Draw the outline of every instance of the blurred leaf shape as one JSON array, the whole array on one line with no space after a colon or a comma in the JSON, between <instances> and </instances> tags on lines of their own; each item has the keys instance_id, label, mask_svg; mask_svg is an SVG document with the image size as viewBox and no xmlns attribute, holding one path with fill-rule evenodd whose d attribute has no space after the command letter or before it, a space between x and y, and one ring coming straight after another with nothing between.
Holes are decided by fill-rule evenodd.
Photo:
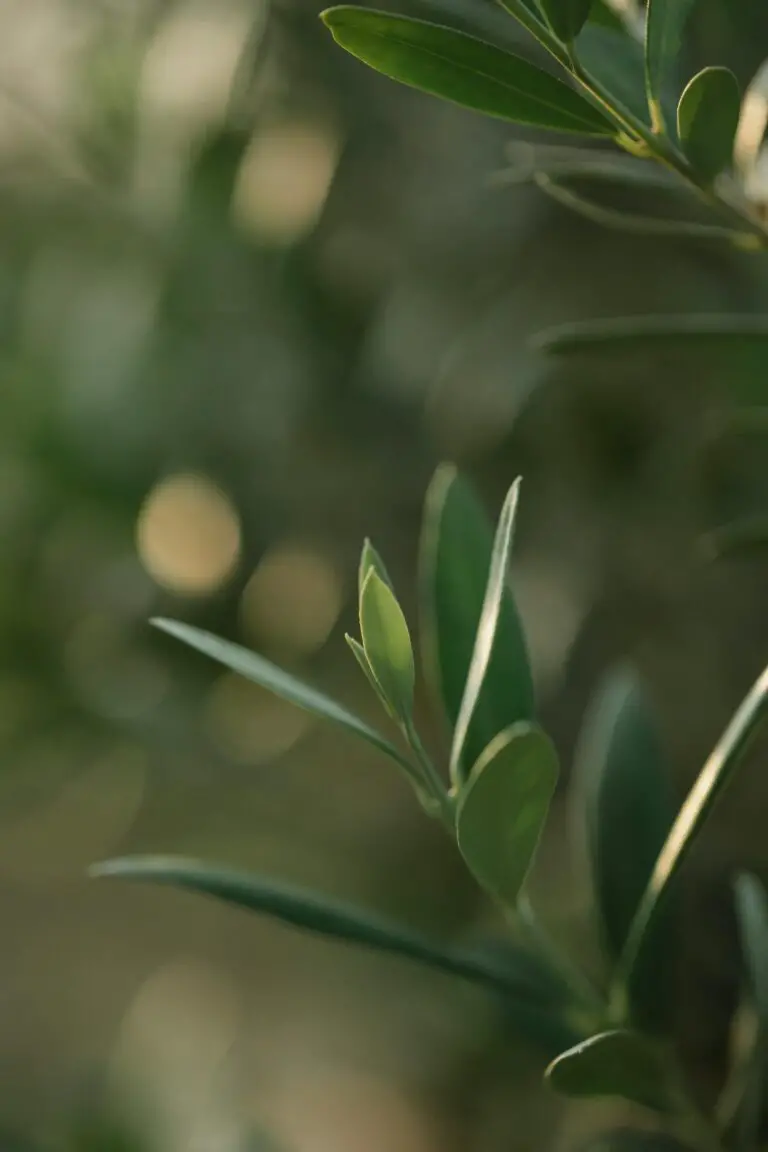
<instances>
[{"instance_id":1,"label":"blurred leaf shape","mask_svg":"<svg viewBox=\"0 0 768 1152\"><path fill-rule=\"evenodd\" d=\"M332 699L286 672L257 654L196 627L165 619L153 619L153 625L187 645L311 714L334 723L368 742L394 760L412 782L420 786L420 777L401 752L375 729Z\"/></svg>"},{"instance_id":2,"label":"blurred leaf shape","mask_svg":"<svg viewBox=\"0 0 768 1152\"><path fill-rule=\"evenodd\" d=\"M607 949L614 958L620 957L634 916L675 816L670 775L655 719L645 693L634 671L625 665L610 674L598 692L588 712L578 744L574 776L574 798L586 829L587 847L597 907ZM654 946L645 949L646 970L635 973L629 992L633 1020L644 1027L661 1026L667 1014L674 971L674 929L668 917L663 919Z\"/></svg>"},{"instance_id":3,"label":"blurred leaf shape","mask_svg":"<svg viewBox=\"0 0 768 1152\"><path fill-rule=\"evenodd\" d=\"M694 0L649 0L646 19L646 41L645 48L648 101L654 127L659 128L664 125L663 104L663 94L666 82L672 74L682 47L683 36L694 5Z\"/></svg>"},{"instance_id":4,"label":"blurred leaf shape","mask_svg":"<svg viewBox=\"0 0 768 1152\"><path fill-rule=\"evenodd\" d=\"M707 67L694 76L683 91L677 110L678 134L685 154L697 174L710 181L731 165L741 106L741 94L736 76L726 67Z\"/></svg>"},{"instance_id":5,"label":"blurred leaf shape","mask_svg":"<svg viewBox=\"0 0 768 1152\"><path fill-rule=\"evenodd\" d=\"M482 113L534 127L599 136L616 134L616 130L601 112L568 85L523 58L456 30L416 19L350 6L337 6L321 14L337 43L369 66L395 80Z\"/></svg>"},{"instance_id":6,"label":"blurred leaf shape","mask_svg":"<svg viewBox=\"0 0 768 1152\"><path fill-rule=\"evenodd\" d=\"M544 825L558 777L558 758L553 745L543 730L529 723L520 723L499 734L480 757L459 795L456 816L458 846L470 870L486 891L509 907L514 907L532 862Z\"/></svg>"},{"instance_id":7,"label":"blurred leaf shape","mask_svg":"<svg viewBox=\"0 0 768 1152\"><path fill-rule=\"evenodd\" d=\"M522 986L528 981L531 991L531 999L502 997L499 1006L502 1019L514 1035L519 1035L535 1045L550 1060L559 1053L583 1040L591 1032L590 1022L585 1019L582 1007L574 1004L571 991L560 972L551 965L546 956L515 940L499 938L482 941L474 950L476 955L485 957L502 971L510 970ZM539 1007L540 1002L548 1004L546 1012Z\"/></svg>"},{"instance_id":8,"label":"blurred leaf shape","mask_svg":"<svg viewBox=\"0 0 768 1152\"><path fill-rule=\"evenodd\" d=\"M435 694L443 704L452 732L457 726L488 585L494 539L492 524L471 486L449 464L438 468L426 496L420 552L421 639L425 672ZM494 737L516 721L532 719L534 711L534 693L525 637L511 590L506 580L501 584L496 634L482 684L476 698L453 769L463 780Z\"/></svg>"},{"instance_id":9,"label":"blurred leaf shape","mask_svg":"<svg viewBox=\"0 0 768 1152\"><path fill-rule=\"evenodd\" d=\"M630 983L633 971L644 964L643 950L653 941L655 925L673 880L742 761L746 750L768 711L768 667L760 675L736 712L703 767L678 813L658 858L629 930L619 966L615 992L623 998L623 989Z\"/></svg>"},{"instance_id":10,"label":"blurred leaf shape","mask_svg":"<svg viewBox=\"0 0 768 1152\"><path fill-rule=\"evenodd\" d=\"M642 215L603 204L580 193L567 178L553 176L544 172L536 172L533 179L542 192L564 207L603 227L635 234L675 237L687 237L701 240L739 242L742 236L750 235L722 225L682 219L670 219L654 215Z\"/></svg>"},{"instance_id":11,"label":"blurred leaf shape","mask_svg":"<svg viewBox=\"0 0 768 1152\"><path fill-rule=\"evenodd\" d=\"M546 1072L546 1078L558 1093L572 1097L615 1097L624 1099L659 1112L668 1112L672 1106L663 1057L655 1045L637 1033L623 1030L614 1030L591 1037L555 1059Z\"/></svg>"},{"instance_id":12,"label":"blurred leaf shape","mask_svg":"<svg viewBox=\"0 0 768 1152\"><path fill-rule=\"evenodd\" d=\"M415 668L410 636L405 618L390 585L381 578L373 566L366 575L360 597L360 626L364 652L372 674L392 712L405 724L409 721L412 713L415 682Z\"/></svg>"},{"instance_id":13,"label":"blurred leaf shape","mask_svg":"<svg viewBox=\"0 0 768 1152\"><path fill-rule=\"evenodd\" d=\"M740 346L747 342L761 349L768 348L768 319L758 315L720 314L690 314L692 315L640 316L565 324L541 332L533 339L536 347L551 354L570 355L577 353L616 349L623 351L654 351L657 346L696 345L710 346L714 344Z\"/></svg>"},{"instance_id":14,"label":"blurred leaf shape","mask_svg":"<svg viewBox=\"0 0 768 1152\"><path fill-rule=\"evenodd\" d=\"M744 1149L756 1146L765 1101L766 1085L768 1081L768 897L762 883L754 875L743 873L737 877L735 884L735 902L743 962L749 993L757 1018L757 1032L744 1078L743 1093L735 1116L734 1129L738 1147Z\"/></svg>"},{"instance_id":15,"label":"blurred leaf shape","mask_svg":"<svg viewBox=\"0 0 768 1152\"><path fill-rule=\"evenodd\" d=\"M509 950L502 963L496 958L479 950L444 948L385 919L345 903L267 878L208 864L198 860L167 856L115 858L94 866L89 870L92 877L133 881L166 886L214 898L316 935L402 957L486 988L538 1013L549 1013L563 1008L562 997L553 993L552 985L533 977L526 956L519 959L514 949Z\"/></svg>"},{"instance_id":16,"label":"blurred leaf shape","mask_svg":"<svg viewBox=\"0 0 768 1152\"><path fill-rule=\"evenodd\" d=\"M589 17L593 4L592 0L539 0L540 6L550 27L561 41L567 44L571 43L579 33Z\"/></svg>"},{"instance_id":17,"label":"blurred leaf shape","mask_svg":"<svg viewBox=\"0 0 768 1152\"><path fill-rule=\"evenodd\" d=\"M689 1146L683 1143L671 1133L624 1127L598 1134L582 1146L581 1152L689 1152Z\"/></svg>"}]
</instances>

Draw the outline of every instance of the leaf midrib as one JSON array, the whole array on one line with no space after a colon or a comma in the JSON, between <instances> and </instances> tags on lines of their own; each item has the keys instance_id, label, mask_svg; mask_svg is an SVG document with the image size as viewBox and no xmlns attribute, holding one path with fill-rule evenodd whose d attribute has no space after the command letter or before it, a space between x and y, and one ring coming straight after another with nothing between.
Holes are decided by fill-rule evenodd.
<instances>
[{"instance_id":1,"label":"leaf midrib","mask_svg":"<svg viewBox=\"0 0 768 1152\"><path fill-rule=\"evenodd\" d=\"M481 69L470 66L442 53L394 34L366 29L359 34L397 45L428 56L450 65L470 75L481 77L504 90L520 95L549 110L553 110L576 124L587 125L594 132L597 128L597 123L589 120L580 118L576 112L565 109ZM491 52L521 63L526 66L533 68L524 58L516 56L476 37L469 36L464 33L456 33ZM554 76L542 71L540 74L552 82L561 86L563 90L581 99L578 93Z\"/></svg>"}]
</instances>

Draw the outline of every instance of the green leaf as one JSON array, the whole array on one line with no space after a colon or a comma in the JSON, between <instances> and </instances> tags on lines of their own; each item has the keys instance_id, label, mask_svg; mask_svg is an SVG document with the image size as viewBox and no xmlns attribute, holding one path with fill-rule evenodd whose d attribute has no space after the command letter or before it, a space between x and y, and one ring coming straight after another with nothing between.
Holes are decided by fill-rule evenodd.
<instances>
[{"instance_id":1,"label":"green leaf","mask_svg":"<svg viewBox=\"0 0 768 1152\"><path fill-rule=\"evenodd\" d=\"M408 627L401 609L389 585L383 581L375 569L371 568L366 576L360 598L360 623L363 647L372 674L391 710L401 721L407 722L412 714L415 679L414 659Z\"/></svg>"},{"instance_id":2,"label":"green leaf","mask_svg":"<svg viewBox=\"0 0 768 1152\"><path fill-rule=\"evenodd\" d=\"M606 943L613 956L620 955L632 920L671 825L674 813L670 793L668 770L655 723L643 690L630 668L621 668L609 676L587 713L576 755L575 778L579 801L583 803L591 870Z\"/></svg>"},{"instance_id":3,"label":"green leaf","mask_svg":"<svg viewBox=\"0 0 768 1152\"><path fill-rule=\"evenodd\" d=\"M735 138L740 116L741 95L737 79L729 69L724 67L709 67L702 70L689 81L681 96L677 112L678 133L685 155L696 172L710 181L731 165Z\"/></svg>"},{"instance_id":4,"label":"green leaf","mask_svg":"<svg viewBox=\"0 0 768 1152\"><path fill-rule=\"evenodd\" d=\"M352 652L365 676L377 697L390 715L393 715L388 703L385 699L379 686L374 676L362 645L353 637L345 632L345 641Z\"/></svg>"},{"instance_id":5,"label":"green leaf","mask_svg":"<svg viewBox=\"0 0 768 1152\"><path fill-rule=\"evenodd\" d=\"M493 547L493 527L473 489L449 465L439 467L427 493L420 551L421 638L425 672L436 696L443 703L452 731L457 722L468 675L485 596ZM517 722L534 718L534 692L525 638L512 593L505 584L491 661L466 732L459 768L463 780L495 735Z\"/></svg>"},{"instance_id":6,"label":"green leaf","mask_svg":"<svg viewBox=\"0 0 768 1152\"><path fill-rule=\"evenodd\" d=\"M350 6L339 6L327 10L321 15L338 44L368 65L395 80L485 114L536 127L594 135L616 135L616 130L601 112L566 84L524 59L462 32L419 20Z\"/></svg>"},{"instance_id":7,"label":"green leaf","mask_svg":"<svg viewBox=\"0 0 768 1152\"><path fill-rule=\"evenodd\" d=\"M676 316L642 316L568 324L544 331L535 338L534 344L539 349L555 355L572 355L578 353L617 349L623 353L653 351L660 347L699 346L706 350L714 346L751 343L760 349L768 347L768 321L759 315L713 314L693 314Z\"/></svg>"},{"instance_id":8,"label":"green leaf","mask_svg":"<svg viewBox=\"0 0 768 1152\"><path fill-rule=\"evenodd\" d=\"M503 607L508 596L508 574L513 534L519 497L520 481L519 477L509 490L501 512L491 552L487 583L461 701L455 723L450 756L451 779L458 783L462 778L461 766L466 760L466 743L468 732L490 670L493 653L499 642L498 629ZM515 680L529 675L527 656L523 666L516 670ZM506 682L501 690L508 692L510 687ZM501 728L491 735L496 736Z\"/></svg>"},{"instance_id":9,"label":"green leaf","mask_svg":"<svg viewBox=\"0 0 768 1152\"><path fill-rule=\"evenodd\" d=\"M358 593L361 598L365 580L370 569L374 569L382 581L394 592L394 586L382 558L369 539L365 539L358 568Z\"/></svg>"},{"instance_id":10,"label":"green leaf","mask_svg":"<svg viewBox=\"0 0 768 1152\"><path fill-rule=\"evenodd\" d=\"M242 676L311 714L334 723L363 739L393 759L413 782L421 783L413 768L395 746L373 728L335 701L297 679L257 654L195 627L165 619L154 619L151 624Z\"/></svg>"},{"instance_id":11,"label":"green leaf","mask_svg":"<svg viewBox=\"0 0 768 1152\"><path fill-rule=\"evenodd\" d=\"M110 860L90 868L90 876L157 884L208 896L317 935L399 956L471 982L508 997L517 998L534 1009L549 1010L553 1004L549 996L531 981L529 972L513 964L502 964L492 957L464 949L443 948L395 924L353 906L267 878L211 865L197 860L162 856L146 856Z\"/></svg>"},{"instance_id":12,"label":"green leaf","mask_svg":"<svg viewBox=\"0 0 768 1152\"><path fill-rule=\"evenodd\" d=\"M458 798L456 817L458 846L471 872L485 889L504 904L514 906L532 862L544 825L557 780L558 770L557 754L550 740L539 727L526 723L520 723L499 734L491 743L474 767Z\"/></svg>"},{"instance_id":13,"label":"green leaf","mask_svg":"<svg viewBox=\"0 0 768 1152\"><path fill-rule=\"evenodd\" d=\"M762 883L753 875L741 874L735 882L736 909L741 945L750 996L756 1012L758 1024L757 1034L745 1078L744 1090L736 1119L736 1127L740 1147L751 1148L756 1146L759 1126L765 1097L766 1076L768 1072L768 897Z\"/></svg>"},{"instance_id":14,"label":"green leaf","mask_svg":"<svg viewBox=\"0 0 768 1152\"><path fill-rule=\"evenodd\" d=\"M655 1046L638 1034L629 1031L615 1030L594 1036L561 1055L551 1064L546 1073L547 1080L557 1092L570 1097L618 1097L661 1112L668 1112L672 1107L663 1058Z\"/></svg>"},{"instance_id":15,"label":"green leaf","mask_svg":"<svg viewBox=\"0 0 768 1152\"><path fill-rule=\"evenodd\" d=\"M613 957L620 957L633 919L674 818L669 770L651 709L635 674L628 668L621 668L609 676L588 712L578 746L574 773L576 797L583 809L593 884L606 946ZM632 1018L640 1026L655 1031L667 1024L674 978L674 925L667 916L660 922L656 945L645 949L645 969L634 973L629 993Z\"/></svg>"},{"instance_id":16,"label":"green leaf","mask_svg":"<svg viewBox=\"0 0 768 1152\"><path fill-rule=\"evenodd\" d=\"M683 35L695 0L649 0L647 11L646 30L646 71L648 99L653 124L658 130L664 125L663 104L663 95L666 82L674 70L682 45Z\"/></svg>"},{"instance_id":17,"label":"green leaf","mask_svg":"<svg viewBox=\"0 0 768 1152\"><path fill-rule=\"evenodd\" d=\"M391 708L374 676L362 645L349 634L345 634L345 641L355 657L368 682L377 698L389 716L398 723L398 718ZM423 808L431 816L438 819L441 815L441 803L431 794L430 783L424 777L419 768L412 765L409 768L409 779Z\"/></svg>"},{"instance_id":18,"label":"green leaf","mask_svg":"<svg viewBox=\"0 0 768 1152\"><path fill-rule=\"evenodd\" d=\"M705 764L677 815L656 863L630 928L620 962L614 994L620 1003L633 970L643 963L642 951L652 939L655 923L671 885L687 855L742 761L747 747L768 712L768 667L757 680L730 722Z\"/></svg>"},{"instance_id":19,"label":"green leaf","mask_svg":"<svg viewBox=\"0 0 768 1152\"><path fill-rule=\"evenodd\" d=\"M583 29L576 43L576 55L583 68L609 92L617 108L626 111L643 123L650 125L645 88L645 72L642 46L626 33L591 23Z\"/></svg>"},{"instance_id":20,"label":"green leaf","mask_svg":"<svg viewBox=\"0 0 768 1152\"><path fill-rule=\"evenodd\" d=\"M550 27L555 34L564 44L571 44L587 21L593 6L593 0L539 0L540 6Z\"/></svg>"}]
</instances>

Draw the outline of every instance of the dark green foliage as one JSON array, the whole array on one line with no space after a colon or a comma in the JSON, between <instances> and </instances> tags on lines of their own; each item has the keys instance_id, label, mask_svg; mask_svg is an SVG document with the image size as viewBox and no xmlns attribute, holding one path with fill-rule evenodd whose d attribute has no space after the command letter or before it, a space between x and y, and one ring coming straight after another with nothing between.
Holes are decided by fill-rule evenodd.
<instances>
[{"instance_id":1,"label":"dark green foliage","mask_svg":"<svg viewBox=\"0 0 768 1152\"><path fill-rule=\"evenodd\" d=\"M768 671L758 679L711 754L676 816L671 800L671 773L647 699L632 675L622 670L607 683L586 722L577 760L576 815L586 835L594 896L608 971L604 987L596 988L532 911L528 882L556 788L559 757L549 736L535 720L532 676L525 636L508 583L520 482L510 488L494 534L477 499L450 466L437 472L427 499L421 549L421 645L425 677L444 710L450 730L450 755L434 763L419 734L414 705L418 671L407 621L383 561L368 541L363 548L358 579L360 638L346 640L406 750L336 703L262 658L208 633L164 621L160 627L203 653L313 714L333 721L385 753L407 775L427 813L439 819L476 881L514 923L515 941L505 951L444 947L358 910L269 880L170 857L111 861L97 874L148 881L207 895L329 938L389 953L478 984L498 996L506 1020L552 1060L546 1074L551 1087L567 1097L620 1099L654 1112L659 1131L614 1130L589 1145L604 1152L675 1152L680 1135L711 1152L732 1138L736 1152L753 1152L765 1103L768 902L756 879L742 875L735 891L747 980L758 1027L733 1125L692 1101L671 1033L670 1007L676 974L677 884L679 874L768 711ZM459 32L452 12L435 2L436 22L347 5L327 10L322 18L338 44L380 73L471 110L530 128L602 138L592 150L550 149L551 163L531 162L530 180L560 205L609 228L757 253L768 247L768 221L752 190L760 143L733 162L743 108L736 75L717 62L696 74L681 93L694 0L654 0L619 11L599 0L503 0L503 8L525 30L520 53L486 39L494 21L462 11ZM566 326L539 337L538 348L560 355L610 350L631 353L691 346L765 349L768 327L760 315L641 316ZM658 211L605 205L600 198L611 178L622 193L669 197ZM625 167L613 163L618 145Z\"/></svg>"},{"instance_id":2,"label":"dark green foliage","mask_svg":"<svg viewBox=\"0 0 768 1152\"><path fill-rule=\"evenodd\" d=\"M598 136L612 135L614 131L609 121L594 107L570 87L528 61L471 36L423 21L352 7L341 6L327 10L322 16L338 44L375 69L396 80L474 110L515 122L559 131Z\"/></svg>"},{"instance_id":3,"label":"dark green foliage","mask_svg":"<svg viewBox=\"0 0 768 1152\"><path fill-rule=\"evenodd\" d=\"M654 1037L668 1027L668 995L674 971L675 906L668 895L681 866L742 759L748 741L763 720L768 699L768 671L759 678L718 743L675 819L671 811L669 774L654 717L634 674L622 668L607 681L586 721L577 759L576 810L586 833L596 904L614 969L608 996L599 991L542 928L524 890L556 787L559 758L546 732L528 718L505 723L512 699L516 710L531 703L529 662L507 581L520 482L508 492L493 539L473 495L451 470L440 469L427 502L422 559L427 649L440 687L452 685L451 789L424 749L412 715L415 667L408 626L381 558L366 541L359 569L359 606L363 645L347 637L353 652L390 717L397 723L414 758L405 758L359 719L260 657L196 629L160 621L162 629L290 701L348 729L389 753L407 773L426 809L442 821L476 880L513 918L529 942L500 949L443 947L361 910L275 881L189 860L161 857L112 860L92 870L98 876L144 881L206 895L327 938L395 955L477 984L501 998L505 1020L552 1061L546 1075L552 1087L565 1096L620 1098L676 1119L690 1119L689 1104L667 1042ZM768 905L756 880L742 876L737 893L750 986L762 1022L738 1122L739 1132L754 1132L764 1078L763 972L768 946ZM470 740L481 730L488 741L477 757L467 755Z\"/></svg>"},{"instance_id":4,"label":"dark green foliage","mask_svg":"<svg viewBox=\"0 0 768 1152\"><path fill-rule=\"evenodd\" d=\"M656 723L643 688L631 668L623 667L614 672L602 687L586 719L576 762L577 804L582 809L596 901L605 943L614 961L621 956L634 917L672 823L674 812L669 768ZM656 940L644 950L644 970L634 972L629 994L633 1020L647 1027L662 1028L668 1016L676 972L673 916L666 915L659 924Z\"/></svg>"}]
</instances>

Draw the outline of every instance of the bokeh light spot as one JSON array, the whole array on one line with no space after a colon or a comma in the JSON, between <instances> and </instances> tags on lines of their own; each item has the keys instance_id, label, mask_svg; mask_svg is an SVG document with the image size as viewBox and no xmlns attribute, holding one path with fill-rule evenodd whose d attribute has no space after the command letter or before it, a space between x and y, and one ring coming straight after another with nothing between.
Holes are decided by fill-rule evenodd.
<instances>
[{"instance_id":1,"label":"bokeh light spot","mask_svg":"<svg viewBox=\"0 0 768 1152\"><path fill-rule=\"evenodd\" d=\"M243 627L249 639L258 644L296 656L308 654L318 649L328 637L341 611L343 599L343 587L339 571L331 558L314 547L300 541L285 541L275 546L266 553L244 590L241 605Z\"/></svg>"},{"instance_id":2,"label":"bokeh light spot","mask_svg":"<svg viewBox=\"0 0 768 1152\"><path fill-rule=\"evenodd\" d=\"M269 762L289 751L305 733L311 724L310 716L295 707L235 675L226 674L217 680L210 693L205 711L205 724L210 737L223 754L236 763L256 764Z\"/></svg>"},{"instance_id":3,"label":"bokeh light spot","mask_svg":"<svg viewBox=\"0 0 768 1152\"><path fill-rule=\"evenodd\" d=\"M163 480L149 494L139 515L136 534L138 552L144 566L157 583L170 590L191 595L203 595L211 592L225 582L235 568L240 553L241 539L239 518L236 510L225 494L205 477L192 474L178 474Z\"/></svg>"},{"instance_id":4,"label":"bokeh light spot","mask_svg":"<svg viewBox=\"0 0 768 1152\"><path fill-rule=\"evenodd\" d=\"M116 851L132 827L139 812L144 795L147 767L145 751L138 744L117 745L91 768L69 781L49 802L4 830L0 853L0 876L24 885L44 887L67 880L82 881L87 865Z\"/></svg>"},{"instance_id":5,"label":"bokeh light spot","mask_svg":"<svg viewBox=\"0 0 768 1152\"><path fill-rule=\"evenodd\" d=\"M254 137L244 156L234 194L233 212L236 223L257 239L263 239L285 244L296 241L314 225L324 204L338 160L339 142L336 134L328 126L296 122L275 125Z\"/></svg>"}]
</instances>

